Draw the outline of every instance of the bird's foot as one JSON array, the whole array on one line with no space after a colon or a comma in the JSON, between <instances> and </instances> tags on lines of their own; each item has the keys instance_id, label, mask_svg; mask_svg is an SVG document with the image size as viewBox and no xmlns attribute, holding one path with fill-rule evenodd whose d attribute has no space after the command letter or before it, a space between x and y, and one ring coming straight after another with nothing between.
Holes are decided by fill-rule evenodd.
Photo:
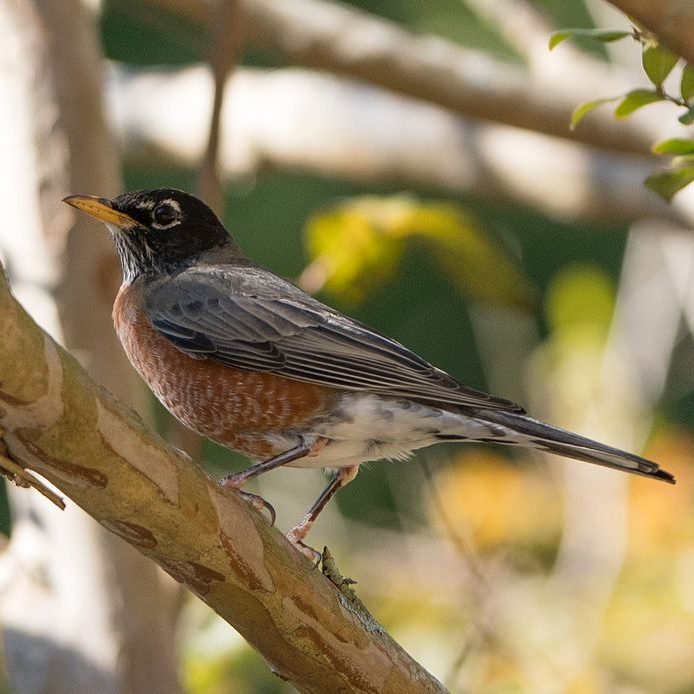
<instances>
[{"instance_id":1,"label":"bird's foot","mask_svg":"<svg viewBox=\"0 0 694 694\"><path fill-rule=\"evenodd\" d=\"M253 506L257 510L261 512L267 512L270 520L270 527L274 526L276 519L276 513L274 507L267 501L260 496L255 494L243 491L239 488L234 479L235 475L230 475L221 479L218 484L222 487L235 490L242 498Z\"/></svg>"},{"instance_id":2,"label":"bird's foot","mask_svg":"<svg viewBox=\"0 0 694 694\"><path fill-rule=\"evenodd\" d=\"M237 489L236 491L257 510L261 512L267 512L270 520L270 527L274 526L276 519L276 513L274 507L267 501L258 495L247 492Z\"/></svg>"},{"instance_id":3,"label":"bird's foot","mask_svg":"<svg viewBox=\"0 0 694 694\"><path fill-rule=\"evenodd\" d=\"M290 543L304 556L311 561L315 569L320 565L322 558L322 554L315 549L305 544L303 540L308 533L313 523L308 521L307 523L306 519L287 532L286 536Z\"/></svg>"},{"instance_id":4,"label":"bird's foot","mask_svg":"<svg viewBox=\"0 0 694 694\"><path fill-rule=\"evenodd\" d=\"M226 488L240 489L243 484L247 481L247 471L243 471L239 472L230 474L225 476L219 480L219 485Z\"/></svg>"}]
</instances>

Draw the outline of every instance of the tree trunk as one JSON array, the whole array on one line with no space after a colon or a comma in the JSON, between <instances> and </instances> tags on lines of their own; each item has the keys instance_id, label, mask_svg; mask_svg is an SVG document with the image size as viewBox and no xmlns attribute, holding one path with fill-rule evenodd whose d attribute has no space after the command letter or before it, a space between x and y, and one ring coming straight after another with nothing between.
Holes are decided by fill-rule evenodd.
<instances>
[{"instance_id":1,"label":"tree trunk","mask_svg":"<svg viewBox=\"0 0 694 694\"><path fill-rule=\"evenodd\" d=\"M6 258L19 295L44 327L59 340L73 346L92 373L133 404L146 409L146 394L122 355L110 324L110 302L116 286L117 266L107 238L88 231L82 219L71 229L71 217L59 200L71 191L87 189L110 195L120 188L117 162L101 109L101 60L92 16L80 2L14 0L0 6L1 35L0 68L2 162L0 249ZM178 692L173 619L160 573L122 541L108 533L76 507L62 513L44 499L12 489L13 531L10 547L2 559L9 577L0 604L9 676L14 689L23 694L53 691L88 692Z\"/></svg>"}]
</instances>

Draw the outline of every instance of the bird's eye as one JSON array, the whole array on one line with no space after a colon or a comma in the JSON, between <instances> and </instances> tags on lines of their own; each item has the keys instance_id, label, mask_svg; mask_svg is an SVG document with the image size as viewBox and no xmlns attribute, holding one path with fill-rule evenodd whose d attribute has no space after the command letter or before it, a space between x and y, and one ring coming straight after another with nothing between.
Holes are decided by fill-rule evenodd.
<instances>
[{"instance_id":1,"label":"bird's eye","mask_svg":"<svg viewBox=\"0 0 694 694\"><path fill-rule=\"evenodd\" d=\"M162 203L155 208L152 214L155 225L161 227L167 227L178 221L180 216L178 208L169 203Z\"/></svg>"}]
</instances>

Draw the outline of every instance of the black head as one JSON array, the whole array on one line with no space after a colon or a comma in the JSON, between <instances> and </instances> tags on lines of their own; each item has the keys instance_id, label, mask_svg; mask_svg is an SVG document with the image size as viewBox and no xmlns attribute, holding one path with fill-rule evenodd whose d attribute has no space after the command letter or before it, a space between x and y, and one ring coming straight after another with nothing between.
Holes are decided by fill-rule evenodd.
<instances>
[{"instance_id":1,"label":"black head","mask_svg":"<svg viewBox=\"0 0 694 694\"><path fill-rule=\"evenodd\" d=\"M148 191L137 191L123 194L111 200L89 196L70 196L64 201L104 222L112 233L120 257L125 282L130 282L140 275L155 275L165 272L173 272L188 266L205 252L216 248L227 247L235 255L242 256L240 250L216 216L201 200L187 193L173 189L159 189Z\"/></svg>"}]
</instances>

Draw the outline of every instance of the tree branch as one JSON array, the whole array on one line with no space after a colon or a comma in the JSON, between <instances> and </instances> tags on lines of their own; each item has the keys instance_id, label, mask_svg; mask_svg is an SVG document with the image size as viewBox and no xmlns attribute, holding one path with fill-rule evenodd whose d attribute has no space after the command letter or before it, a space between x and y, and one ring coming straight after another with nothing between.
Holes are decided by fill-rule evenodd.
<instances>
[{"instance_id":1,"label":"tree branch","mask_svg":"<svg viewBox=\"0 0 694 694\"><path fill-rule=\"evenodd\" d=\"M226 86L230 75L233 71L241 48L243 33L243 13L240 0L222 0L217 9L214 35L209 60L214 82L214 96L211 113L207 145L198 180L198 190L201 196L218 215L222 213L223 199L222 185L218 167L218 154L221 126L221 116Z\"/></svg>"},{"instance_id":2,"label":"tree branch","mask_svg":"<svg viewBox=\"0 0 694 694\"><path fill-rule=\"evenodd\" d=\"M248 42L278 52L294 64L327 70L349 77L357 78L402 94L427 101L467 116L516 126L613 150L642 154L648 152L654 139L664 137L662 120L639 114L628 123L616 122L609 111L596 111L574 131L568 130L571 114L577 104L603 96L612 96L633 88L635 77L575 51L570 51L571 80L567 80L564 62L557 52L553 57L558 69L544 70L542 75L532 75L522 66L500 61L481 52L467 49L440 37L412 34L395 23L348 6L324 0L243 0L246 16ZM190 22L209 26L212 20L211 4L206 0L147 0L150 4Z\"/></svg>"},{"instance_id":3,"label":"tree branch","mask_svg":"<svg viewBox=\"0 0 694 694\"><path fill-rule=\"evenodd\" d=\"M390 185L419 185L455 194L470 194L494 200L515 201L557 218L599 219L607 224L649 216L675 219L684 224L694 219L694 192L683 191L671 207L643 187L642 183L658 164L656 157L639 157L607 153L537 133L458 117L444 110L373 87L301 69L264 71L238 69L228 87L229 97L223 113L224 129L233 132L234 138L220 142L220 165L227 176L252 176L264 165L291 170L306 169L323 175ZM110 92L114 112L120 114L116 127L123 139L126 156L154 158L157 154L189 166L196 166L205 147L207 116L212 96L211 80L203 68L191 68L173 72L137 75L116 73Z\"/></svg>"},{"instance_id":4,"label":"tree branch","mask_svg":"<svg viewBox=\"0 0 694 694\"><path fill-rule=\"evenodd\" d=\"M548 44L547 37L552 33L553 28L537 6L525 0L467 0L467 5L502 37L506 43L520 54L534 73L538 59L540 68L546 64L548 55Z\"/></svg>"},{"instance_id":5,"label":"tree branch","mask_svg":"<svg viewBox=\"0 0 694 694\"><path fill-rule=\"evenodd\" d=\"M689 63L694 64L694 8L692 3L679 0L659 0L655 2L651 0L607 0L613 5L642 24L656 35L668 46L679 55L686 59Z\"/></svg>"},{"instance_id":6,"label":"tree branch","mask_svg":"<svg viewBox=\"0 0 694 694\"><path fill-rule=\"evenodd\" d=\"M91 381L76 361L44 334L10 294L5 278L0 274L0 312L3 328L0 334L0 427L9 457L42 475L107 528L147 555L196 594L241 633L270 664L274 671L303 692L444 692L444 688L396 644L373 619L352 608L347 598L292 548L290 544L239 496L222 488L181 455L171 450L115 399Z\"/></svg>"},{"instance_id":7,"label":"tree branch","mask_svg":"<svg viewBox=\"0 0 694 694\"><path fill-rule=\"evenodd\" d=\"M121 188L116 147L103 113L103 66L92 3L80 0L15 0L0 4L0 118L0 207L4 210L0 233L0 252L11 270L15 289L37 321L58 340L68 343L94 376L128 402L146 410L151 398L117 343L109 316L120 273L111 243L80 216L75 218L60 199L72 191L94 191L111 197ZM28 694L47 691L146 693L158 688L172 694L179 692L174 615L168 594L181 588L126 543L103 529L73 504L64 514L35 494L11 487L12 537L0 557L0 618L8 676L13 689Z\"/></svg>"}]
</instances>

